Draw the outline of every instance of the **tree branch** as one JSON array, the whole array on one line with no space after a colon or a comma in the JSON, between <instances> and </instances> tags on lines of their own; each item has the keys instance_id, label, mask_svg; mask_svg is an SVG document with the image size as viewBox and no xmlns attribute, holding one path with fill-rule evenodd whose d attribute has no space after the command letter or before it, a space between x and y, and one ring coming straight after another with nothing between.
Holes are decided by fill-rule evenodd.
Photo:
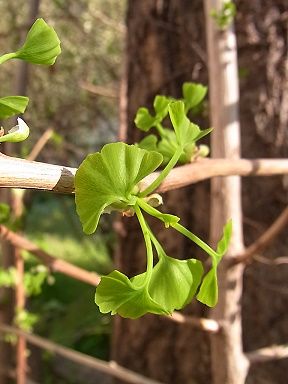
<instances>
[{"instance_id":1,"label":"tree branch","mask_svg":"<svg viewBox=\"0 0 288 384\"><path fill-rule=\"evenodd\" d=\"M251 364L253 364L265 362L282 359L288 358L288 344L286 345L273 345L269 347L263 348L247 353L246 356Z\"/></svg>"},{"instance_id":2,"label":"tree branch","mask_svg":"<svg viewBox=\"0 0 288 384\"><path fill-rule=\"evenodd\" d=\"M0 225L0 237L10 242L15 247L28 251L34 255L48 267L52 272L59 272L78 280L82 281L93 286L97 286L100 282L100 276L93 272L90 272L60 259L58 259L42 250L24 237L10 230L3 225ZM167 316L167 318L178 323L186 324L211 333L217 333L220 329L219 323L213 320L208 319L185 316L175 311L171 316Z\"/></svg>"},{"instance_id":3,"label":"tree branch","mask_svg":"<svg viewBox=\"0 0 288 384\"><path fill-rule=\"evenodd\" d=\"M12 333L26 338L28 342L41 348L51 352L57 354L78 364L94 369L103 373L117 378L123 380L128 383L139 384L160 384L160 382L147 378L139 374L133 372L125 368L120 366L116 363L112 361L106 362L101 360L67 348L43 338L35 335L30 334L14 327L8 326L9 325L0 324L0 331L6 333Z\"/></svg>"},{"instance_id":4,"label":"tree branch","mask_svg":"<svg viewBox=\"0 0 288 384\"><path fill-rule=\"evenodd\" d=\"M258 254L266 248L276 237L288 224L288 205L284 210L267 230L252 244L248 247L242 255L237 256L233 259L232 264L233 265L240 263L248 263L252 261L254 255Z\"/></svg>"},{"instance_id":5,"label":"tree branch","mask_svg":"<svg viewBox=\"0 0 288 384\"><path fill-rule=\"evenodd\" d=\"M201 159L194 163L174 168L158 189L159 192L165 192L169 190L177 189L207 179L218 176L238 175L243 176L267 176L284 174L288 174L288 159L259 159L255 160L241 159ZM61 193L73 193L74 189L74 177L77 169L63 166L30 161L7 156L0 154L0 187L12 188L35 189L50 191ZM140 184L142 189L145 189L152 181L156 179L158 172L154 172L143 180Z\"/></svg>"},{"instance_id":6,"label":"tree branch","mask_svg":"<svg viewBox=\"0 0 288 384\"><path fill-rule=\"evenodd\" d=\"M14 246L18 248L23 249L33 254L45 264L51 271L55 272L59 272L86 283L95 286L99 284L100 280L100 276L94 272L90 272L69 263L63 260L54 257L48 253L44 251L39 248L34 244L24 237L20 235L13 232L3 225L0 225L0 236L4 239L8 241Z\"/></svg>"},{"instance_id":7,"label":"tree branch","mask_svg":"<svg viewBox=\"0 0 288 384\"><path fill-rule=\"evenodd\" d=\"M193 327L212 334L214 333L218 333L221 329L221 325L216 321L212 319L208 319L189 316L184 315L178 312L174 312L171 316L166 316L167 319L171 320L180 324L188 325L192 325Z\"/></svg>"}]
</instances>

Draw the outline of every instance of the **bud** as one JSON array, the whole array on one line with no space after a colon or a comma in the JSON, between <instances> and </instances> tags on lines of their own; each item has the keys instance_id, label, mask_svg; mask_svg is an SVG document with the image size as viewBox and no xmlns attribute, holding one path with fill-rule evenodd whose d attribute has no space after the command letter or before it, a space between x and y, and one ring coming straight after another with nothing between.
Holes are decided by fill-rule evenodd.
<instances>
[{"instance_id":1,"label":"bud","mask_svg":"<svg viewBox=\"0 0 288 384\"><path fill-rule=\"evenodd\" d=\"M0 143L3 142L20 142L25 140L29 135L29 128L25 122L20 118L17 119L18 124L9 130L7 134L0 136Z\"/></svg>"},{"instance_id":2,"label":"bud","mask_svg":"<svg viewBox=\"0 0 288 384\"><path fill-rule=\"evenodd\" d=\"M40 18L35 21L28 33L24 45L14 54L14 58L16 58L30 62L30 63L46 65L53 65L55 62L57 57L61 52L60 41L55 31L52 27L48 26L44 20Z\"/></svg>"}]
</instances>

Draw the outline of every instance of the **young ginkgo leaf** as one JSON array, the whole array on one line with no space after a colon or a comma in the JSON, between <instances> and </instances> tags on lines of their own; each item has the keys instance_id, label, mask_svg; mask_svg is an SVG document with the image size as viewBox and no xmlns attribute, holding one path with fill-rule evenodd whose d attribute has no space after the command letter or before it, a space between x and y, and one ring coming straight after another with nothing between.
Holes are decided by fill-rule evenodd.
<instances>
[{"instance_id":1,"label":"young ginkgo leaf","mask_svg":"<svg viewBox=\"0 0 288 384\"><path fill-rule=\"evenodd\" d=\"M196 106L203 100L207 93L207 87L206 87L201 84L188 82L183 84L182 90L183 94L185 107L185 111L188 112L188 111Z\"/></svg>"},{"instance_id":2,"label":"young ginkgo leaf","mask_svg":"<svg viewBox=\"0 0 288 384\"><path fill-rule=\"evenodd\" d=\"M61 52L60 41L54 29L48 25L41 17L35 21L28 33L25 41L22 47L16 52L14 54L13 58L16 58L30 62L30 63L46 65L52 65L55 63L56 59Z\"/></svg>"},{"instance_id":3,"label":"young ginkgo leaf","mask_svg":"<svg viewBox=\"0 0 288 384\"><path fill-rule=\"evenodd\" d=\"M149 293L153 300L162 306L166 310L171 313L175 310L180 310L191 301L194 296L196 291L200 284L203 273L202 263L199 261L194 259L182 260L178 260L162 254L159 261L153 269L152 276L148 288Z\"/></svg>"},{"instance_id":4,"label":"young ginkgo leaf","mask_svg":"<svg viewBox=\"0 0 288 384\"><path fill-rule=\"evenodd\" d=\"M232 222L230 219L225 226L223 230L223 235L217 245L217 252L218 256L212 259L212 267L208 273L205 276L201 285L199 292L197 296L197 300L210 307L214 307L217 303L218 299L218 290L217 271L217 267L223 256L227 251L231 237L232 231Z\"/></svg>"},{"instance_id":5,"label":"young ginkgo leaf","mask_svg":"<svg viewBox=\"0 0 288 384\"><path fill-rule=\"evenodd\" d=\"M0 143L3 142L20 142L25 140L29 135L29 128L25 122L20 118L17 119L18 124L9 130L7 134L0 136Z\"/></svg>"},{"instance_id":6,"label":"young ginkgo leaf","mask_svg":"<svg viewBox=\"0 0 288 384\"><path fill-rule=\"evenodd\" d=\"M75 180L75 193L76 209L82 223L84 232L91 235L96 229L101 215L106 208L106 212L113 210L125 210L136 203L136 197L133 192L139 181L152 172L162 163L162 155L156 152L152 152L141 149L133 145L128 145L120 142L105 145L102 149L100 153L91 154L83 161L76 173Z\"/></svg>"},{"instance_id":7,"label":"young ginkgo leaf","mask_svg":"<svg viewBox=\"0 0 288 384\"><path fill-rule=\"evenodd\" d=\"M168 112L168 107L170 103L171 99L170 99L165 96L163 96L157 95L154 100L153 107L154 105L155 115L153 116L151 115L147 108L139 108L138 110L134 121L137 127L142 130L146 132L150 130L150 128L155 127L167 116Z\"/></svg>"},{"instance_id":8,"label":"young ginkgo leaf","mask_svg":"<svg viewBox=\"0 0 288 384\"><path fill-rule=\"evenodd\" d=\"M185 113L184 105L183 101L176 101L170 103L169 108L169 113L172 124L175 131L176 136L178 144L184 149L186 145L196 140L201 132L200 128L195 124L192 123L187 117Z\"/></svg>"},{"instance_id":9,"label":"young ginkgo leaf","mask_svg":"<svg viewBox=\"0 0 288 384\"><path fill-rule=\"evenodd\" d=\"M149 294L146 285L140 286L130 281L127 276L116 270L107 275L102 277L99 285L96 290L95 301L102 313L106 313L111 312L113 315L117 313L123 317L135 319L142 316L147 313L162 314L167 314L167 311L154 301Z\"/></svg>"},{"instance_id":10,"label":"young ginkgo leaf","mask_svg":"<svg viewBox=\"0 0 288 384\"><path fill-rule=\"evenodd\" d=\"M6 97L0 98L0 119L5 119L15 115L24 113L29 101L29 97L19 96L8 96Z\"/></svg>"}]
</instances>

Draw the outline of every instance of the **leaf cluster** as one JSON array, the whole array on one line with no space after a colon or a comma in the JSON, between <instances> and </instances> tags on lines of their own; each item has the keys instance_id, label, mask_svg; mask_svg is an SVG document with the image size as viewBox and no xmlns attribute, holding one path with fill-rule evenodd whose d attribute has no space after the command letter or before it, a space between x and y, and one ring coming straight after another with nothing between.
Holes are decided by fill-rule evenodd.
<instances>
[{"instance_id":1,"label":"leaf cluster","mask_svg":"<svg viewBox=\"0 0 288 384\"><path fill-rule=\"evenodd\" d=\"M210 14L215 21L218 27L223 31L227 29L231 24L236 16L236 12L237 12L235 3L231 0L229 0L224 2L220 11L212 10Z\"/></svg>"},{"instance_id":2,"label":"leaf cluster","mask_svg":"<svg viewBox=\"0 0 288 384\"><path fill-rule=\"evenodd\" d=\"M100 153L90 154L82 163L75 175L75 193L76 209L85 233L92 234L97 228L101 214L117 210L127 217L136 215L141 228L146 248L147 266L144 272L131 278L116 269L108 275L102 277L99 285L96 290L95 301L102 313L118 314L124 317L137 318L147 313L162 315L168 315L177 309L182 309L196 296L197 300L209 306L215 306L218 298L217 267L227 249L231 233L231 221L225 226L222 237L218 244L216 251L209 247L206 243L180 224L180 218L160 211L154 206L162 203L162 197L155 195L150 196L177 163L187 145L210 132L201 130L187 118L185 111L186 107L183 101L166 101L157 97L155 120L169 113L175 137L176 148L165 167L156 179L144 191L140 190L139 183L142 179L162 165L163 157L159 151L153 151L118 142L105 145ZM166 228L171 227L195 243L207 253L212 259L212 267L205 275L202 263L195 259L179 260L167 255L146 221L144 215L150 215L163 222ZM155 254L158 260L153 263Z\"/></svg>"},{"instance_id":3,"label":"leaf cluster","mask_svg":"<svg viewBox=\"0 0 288 384\"><path fill-rule=\"evenodd\" d=\"M191 111L193 112L202 102L207 92L207 88L201 84L193 83L184 83L182 89L183 99L179 100L177 105L175 105L175 99L160 95L155 96L153 105L154 109L154 113L152 116L147 108L139 108L134 121L137 127L144 132L148 132L152 128L156 129L157 135L153 134L149 134L138 144L140 148L160 152L163 157L163 164L167 164L173 156L176 151L181 147L181 155L178 160L178 163L183 164L192 161L199 156L207 156L209 152L208 147L204 146L197 147L196 142L207 134L211 132L212 129L200 130L199 126L189 121L187 114ZM169 116L172 123L174 130L163 126L163 122ZM177 109L177 121L172 117L175 115L175 109Z\"/></svg>"}]
</instances>

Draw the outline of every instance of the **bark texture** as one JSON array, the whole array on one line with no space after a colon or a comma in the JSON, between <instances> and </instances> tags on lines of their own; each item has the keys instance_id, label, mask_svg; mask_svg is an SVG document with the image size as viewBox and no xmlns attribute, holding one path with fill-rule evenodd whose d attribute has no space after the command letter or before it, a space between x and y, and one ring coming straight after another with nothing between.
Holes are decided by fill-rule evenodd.
<instances>
[{"instance_id":1,"label":"bark texture","mask_svg":"<svg viewBox=\"0 0 288 384\"><path fill-rule=\"evenodd\" d=\"M165 94L177 97L181 96L181 86L184 81L198 80L200 75L203 82L207 82L204 47L201 43L205 37L205 25L197 21L203 18L203 7L201 1L149 1L130 1L127 16L128 30L127 51L128 107L127 111L128 131L128 142L133 143L139 139L141 132L134 127L133 121L138 107L143 105L150 107L156 94ZM209 351L208 337L203 336L202 332L186 326L174 324L167 319L147 315L142 319L133 321L116 318L115 325L113 358L137 371L166 383L194 383L206 383L210 381L209 365L208 361ZM125 235L122 240L119 264L131 276L144 269L145 258L142 238L135 220L125 219ZM194 194L188 189L165 194L165 210L182 217L185 223L196 221L197 212L192 212ZM195 250L173 231L162 231L162 227L153 222L155 232L159 233L169 254L181 258L195 257ZM200 198L197 203L202 214L206 209L207 205L202 197L205 183L196 189ZM195 304L186 311L201 316L204 308ZM206 233L201 235L207 238L209 229L207 225ZM192 359L192 350L197 351ZM201 223L205 229L205 222Z\"/></svg>"}]
</instances>

